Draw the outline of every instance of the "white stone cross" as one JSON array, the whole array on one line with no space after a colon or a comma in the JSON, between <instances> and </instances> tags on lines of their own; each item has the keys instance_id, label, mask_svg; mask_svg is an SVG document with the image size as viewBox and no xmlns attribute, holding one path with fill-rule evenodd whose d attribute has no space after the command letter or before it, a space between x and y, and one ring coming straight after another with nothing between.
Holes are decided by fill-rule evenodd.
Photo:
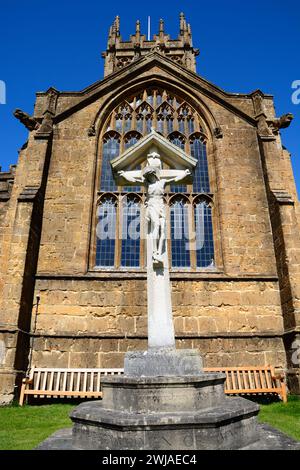
<instances>
[{"instance_id":1,"label":"white stone cross","mask_svg":"<svg viewBox=\"0 0 300 470\"><path fill-rule=\"evenodd\" d=\"M171 289L169 275L168 255L166 231L166 219L164 199L165 186L170 183L177 183L181 181L192 174L189 169L181 170L163 170L160 155L153 147L147 156L147 164L143 170L125 171L119 171L118 175L124 182L143 184L146 190L145 215L147 226L147 283L148 329L148 348L175 348L175 336L172 316L171 295Z\"/></svg>"}]
</instances>

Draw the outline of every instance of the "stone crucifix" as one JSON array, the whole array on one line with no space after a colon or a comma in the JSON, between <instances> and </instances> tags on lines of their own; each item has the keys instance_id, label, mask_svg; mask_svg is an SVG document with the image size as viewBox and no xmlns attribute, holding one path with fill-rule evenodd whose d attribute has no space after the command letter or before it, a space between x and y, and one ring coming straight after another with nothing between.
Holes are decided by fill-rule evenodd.
<instances>
[{"instance_id":1,"label":"stone crucifix","mask_svg":"<svg viewBox=\"0 0 300 470\"><path fill-rule=\"evenodd\" d=\"M162 170L162 165L160 155L154 150L147 155L147 164L143 170L137 171L119 171L118 176L122 178L124 182L144 184L146 192L146 207L145 216L147 227L147 283L148 329L148 348L175 348L175 339L172 315L171 296L171 289L169 275L168 256L166 230L166 216L164 200L165 185L172 183L178 183L192 174L189 169L183 170Z\"/></svg>"}]
</instances>

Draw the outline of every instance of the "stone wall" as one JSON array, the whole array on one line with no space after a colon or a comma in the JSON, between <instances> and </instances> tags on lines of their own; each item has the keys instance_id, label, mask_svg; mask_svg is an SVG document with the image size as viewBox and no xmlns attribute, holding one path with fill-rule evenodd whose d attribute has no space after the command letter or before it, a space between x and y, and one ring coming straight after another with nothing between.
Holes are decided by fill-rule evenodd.
<instances>
[{"instance_id":1,"label":"stone wall","mask_svg":"<svg viewBox=\"0 0 300 470\"><path fill-rule=\"evenodd\" d=\"M147 346L147 339L118 337L110 338L92 338L88 336L83 338L74 336L68 338L57 336L53 337L39 336L34 337L31 364L43 367L95 367L113 368L124 366L124 355L127 351L138 350L145 350ZM284 371L286 362L284 345L281 337L277 336L263 337L253 335L241 337L221 337L215 334L213 338L177 338L176 347L180 349L189 348L198 349L203 358L204 367L237 366L263 366L269 364L275 366L278 371Z\"/></svg>"},{"instance_id":2,"label":"stone wall","mask_svg":"<svg viewBox=\"0 0 300 470\"><path fill-rule=\"evenodd\" d=\"M125 351L146 347L147 330L146 303L146 289L145 280L115 280L87 279L73 280L61 279L38 279L36 286L36 295L41 296L37 315L33 314L32 330L35 336L33 349L32 364L65 367L122 367ZM262 365L270 363L279 368L285 368L285 354L282 342L282 318L277 281L222 281L218 279L209 281L199 280L172 280L172 297L175 328L178 347L197 347L203 355L206 366L229 365Z\"/></svg>"}]
</instances>

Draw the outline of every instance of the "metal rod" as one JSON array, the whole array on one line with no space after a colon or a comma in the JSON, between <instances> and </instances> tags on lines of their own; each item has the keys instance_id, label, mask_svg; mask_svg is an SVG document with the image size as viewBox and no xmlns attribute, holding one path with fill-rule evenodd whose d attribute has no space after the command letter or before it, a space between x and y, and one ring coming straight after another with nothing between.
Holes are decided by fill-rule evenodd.
<instances>
[{"instance_id":1,"label":"metal rod","mask_svg":"<svg viewBox=\"0 0 300 470\"><path fill-rule=\"evenodd\" d=\"M148 16L148 35L147 40L150 41L151 29L151 23L150 16Z\"/></svg>"}]
</instances>

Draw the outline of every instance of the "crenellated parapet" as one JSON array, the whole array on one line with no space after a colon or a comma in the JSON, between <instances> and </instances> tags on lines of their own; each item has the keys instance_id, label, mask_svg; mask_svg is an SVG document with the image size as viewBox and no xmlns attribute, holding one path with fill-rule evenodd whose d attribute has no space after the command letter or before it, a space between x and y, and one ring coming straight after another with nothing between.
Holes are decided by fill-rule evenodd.
<instances>
[{"instance_id":1,"label":"crenellated parapet","mask_svg":"<svg viewBox=\"0 0 300 470\"><path fill-rule=\"evenodd\" d=\"M120 32L120 19L118 15L109 30L107 50L102 53L102 57L105 59L104 76L108 75L119 70L151 52L156 51L167 57L176 63L181 65L190 70L196 73L196 56L199 55L199 49L193 48L192 41L191 25L187 23L184 14L180 14L179 34L177 39L171 39L169 35L165 33L164 20L160 19L158 33L154 35L151 39L147 39L145 35L141 33L140 20L136 21L136 27L135 34L131 35L129 41L123 41Z\"/></svg>"}]
</instances>

